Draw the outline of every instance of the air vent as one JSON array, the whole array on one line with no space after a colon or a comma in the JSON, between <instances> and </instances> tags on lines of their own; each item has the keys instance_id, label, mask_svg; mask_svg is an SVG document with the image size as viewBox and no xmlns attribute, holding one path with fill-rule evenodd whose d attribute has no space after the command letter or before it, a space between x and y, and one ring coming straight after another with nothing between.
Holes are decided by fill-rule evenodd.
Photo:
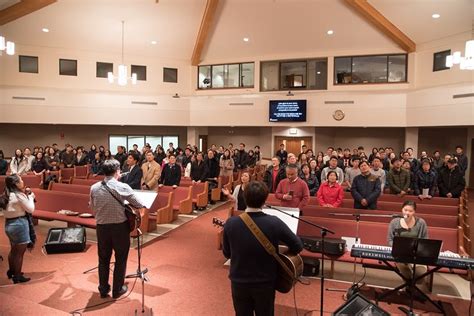
<instances>
[{"instance_id":1,"label":"air vent","mask_svg":"<svg viewBox=\"0 0 474 316\"><path fill-rule=\"evenodd\" d=\"M462 98L474 97L474 93L467 93L465 94L461 94L453 95L453 99Z\"/></svg>"},{"instance_id":2,"label":"air vent","mask_svg":"<svg viewBox=\"0 0 474 316\"><path fill-rule=\"evenodd\" d=\"M141 101L131 101L132 104L148 105L157 105L157 102L153 102Z\"/></svg>"},{"instance_id":3,"label":"air vent","mask_svg":"<svg viewBox=\"0 0 474 316\"><path fill-rule=\"evenodd\" d=\"M233 103L229 103L230 106L252 106L255 104L252 102L237 102Z\"/></svg>"},{"instance_id":4,"label":"air vent","mask_svg":"<svg viewBox=\"0 0 474 316\"><path fill-rule=\"evenodd\" d=\"M354 101L324 101L325 104L354 104Z\"/></svg>"},{"instance_id":5,"label":"air vent","mask_svg":"<svg viewBox=\"0 0 474 316\"><path fill-rule=\"evenodd\" d=\"M12 99L21 100L30 100L45 101L45 98L43 97L25 97L17 96L13 96Z\"/></svg>"}]
</instances>

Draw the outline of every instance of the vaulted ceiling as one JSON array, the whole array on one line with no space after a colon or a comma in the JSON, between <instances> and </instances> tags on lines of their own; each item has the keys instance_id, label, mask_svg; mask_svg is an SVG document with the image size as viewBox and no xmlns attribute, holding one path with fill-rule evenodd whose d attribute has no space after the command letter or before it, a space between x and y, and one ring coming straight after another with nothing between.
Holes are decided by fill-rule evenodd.
<instances>
[{"instance_id":1,"label":"vaulted ceiling","mask_svg":"<svg viewBox=\"0 0 474 316\"><path fill-rule=\"evenodd\" d=\"M19 45L55 47L66 49L113 53L119 53L121 48L121 21L125 20L125 53L141 56L190 60L206 4L206 0L158 0L112 0L60 0L50 5L1 26L0 32ZM220 0L216 10L216 14L201 55L201 60L230 60L258 56L273 56L295 54L306 54L311 57L319 53L352 51L370 48L376 50L401 51L400 47L370 23L343 0ZM369 0L370 4L417 44L422 43L472 30L473 10L473 0ZM16 4L20 0L0 0L0 10ZM433 12L441 15L439 19L432 19ZM326 35L329 29L334 31L333 36ZM42 28L49 28L49 33L42 32ZM243 41L244 36L248 38L248 42ZM156 41L156 46L150 43Z\"/></svg>"}]
</instances>

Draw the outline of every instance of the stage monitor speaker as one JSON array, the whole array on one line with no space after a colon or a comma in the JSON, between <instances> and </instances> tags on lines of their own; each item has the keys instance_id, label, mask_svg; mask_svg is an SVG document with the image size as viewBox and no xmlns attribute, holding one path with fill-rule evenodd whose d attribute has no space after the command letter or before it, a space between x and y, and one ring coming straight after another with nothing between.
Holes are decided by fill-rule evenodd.
<instances>
[{"instance_id":1,"label":"stage monitor speaker","mask_svg":"<svg viewBox=\"0 0 474 316\"><path fill-rule=\"evenodd\" d=\"M355 316L390 316L390 314L371 302L366 298L360 294L356 294L349 300L341 306L335 311L333 315L338 316L346 315Z\"/></svg>"},{"instance_id":2,"label":"stage monitor speaker","mask_svg":"<svg viewBox=\"0 0 474 316\"><path fill-rule=\"evenodd\" d=\"M303 276L317 276L319 273L320 267L320 263L319 259L305 258L303 258L304 267L303 270Z\"/></svg>"},{"instance_id":3,"label":"stage monitor speaker","mask_svg":"<svg viewBox=\"0 0 474 316\"><path fill-rule=\"evenodd\" d=\"M70 228L50 228L44 245L45 249L48 254L58 253L75 252L81 252L85 250L86 244L86 232L84 227L74 227Z\"/></svg>"}]
</instances>

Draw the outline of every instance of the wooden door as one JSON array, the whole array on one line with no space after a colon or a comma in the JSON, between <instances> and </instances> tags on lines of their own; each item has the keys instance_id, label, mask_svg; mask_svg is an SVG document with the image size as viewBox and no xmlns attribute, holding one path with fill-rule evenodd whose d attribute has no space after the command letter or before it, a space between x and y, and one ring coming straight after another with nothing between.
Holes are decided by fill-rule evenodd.
<instances>
[{"instance_id":1,"label":"wooden door","mask_svg":"<svg viewBox=\"0 0 474 316\"><path fill-rule=\"evenodd\" d=\"M307 149L312 148L312 137L293 137L279 136L275 136L274 146L275 152L279 150L280 146L281 143L285 144L285 149L288 153L292 153L296 155L298 157L299 153L300 155L302 145L305 145L309 148Z\"/></svg>"},{"instance_id":2,"label":"wooden door","mask_svg":"<svg viewBox=\"0 0 474 316\"><path fill-rule=\"evenodd\" d=\"M199 151L204 152L206 154L207 154L208 146L208 135L199 135L199 143L198 145Z\"/></svg>"}]
</instances>

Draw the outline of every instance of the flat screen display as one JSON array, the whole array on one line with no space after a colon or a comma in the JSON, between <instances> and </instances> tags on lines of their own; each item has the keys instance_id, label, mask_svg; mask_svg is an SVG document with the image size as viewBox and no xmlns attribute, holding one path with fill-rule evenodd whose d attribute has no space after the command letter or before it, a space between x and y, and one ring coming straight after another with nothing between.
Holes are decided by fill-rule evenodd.
<instances>
[{"instance_id":1,"label":"flat screen display","mask_svg":"<svg viewBox=\"0 0 474 316\"><path fill-rule=\"evenodd\" d=\"M307 100L270 100L269 105L269 122L306 122L306 108Z\"/></svg>"}]
</instances>

